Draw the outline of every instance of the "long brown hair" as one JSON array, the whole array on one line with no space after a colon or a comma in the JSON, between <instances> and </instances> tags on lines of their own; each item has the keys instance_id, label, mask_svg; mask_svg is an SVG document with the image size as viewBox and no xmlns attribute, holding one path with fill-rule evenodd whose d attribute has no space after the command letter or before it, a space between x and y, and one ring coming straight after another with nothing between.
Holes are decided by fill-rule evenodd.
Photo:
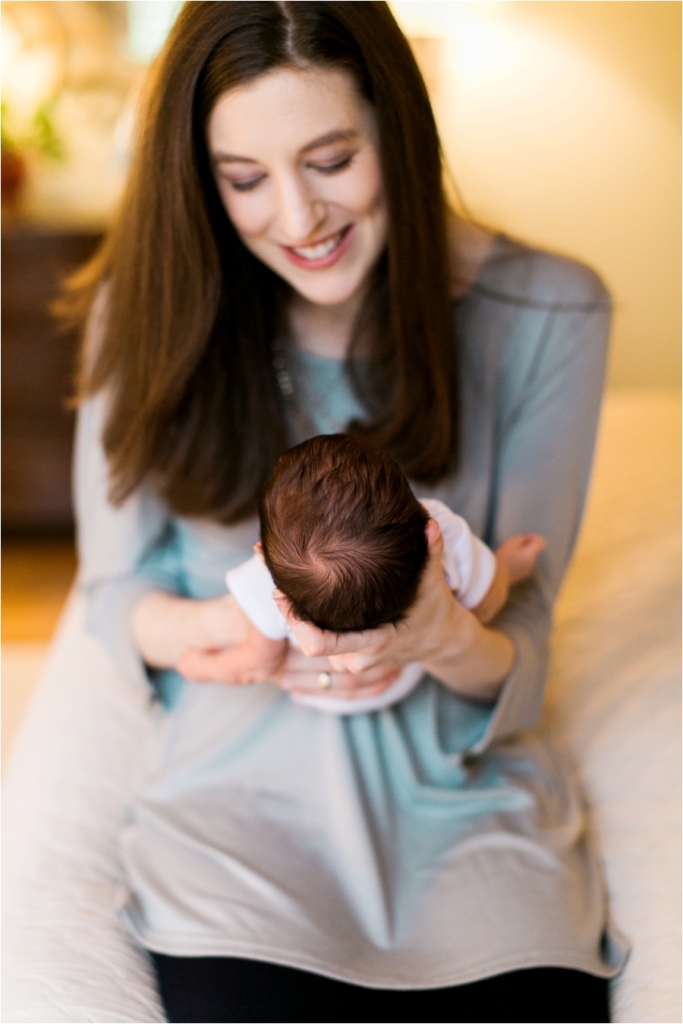
<instances>
[{"instance_id":1,"label":"long brown hair","mask_svg":"<svg viewBox=\"0 0 683 1024\"><path fill-rule=\"evenodd\" d=\"M244 247L225 212L212 176L205 138L206 121L221 93L278 67L343 67L376 111L389 224L387 248L375 269L371 292L357 329L372 333L370 385L354 378L351 357L346 366L368 412L366 419L349 427L395 458L407 476L432 484L454 468L457 448L457 367L448 289L447 212L438 135L425 86L410 49L385 2L186 2L159 62L120 214L95 260L72 285L72 308L82 313L100 291L106 293L106 316L96 354L81 359L78 398L107 389L108 415L103 439L110 466L112 501L120 502L145 479L150 479L178 514L208 516L229 524L253 513L267 476L286 445L285 417L272 366L271 346L287 300L287 286Z\"/></svg>"}]
</instances>

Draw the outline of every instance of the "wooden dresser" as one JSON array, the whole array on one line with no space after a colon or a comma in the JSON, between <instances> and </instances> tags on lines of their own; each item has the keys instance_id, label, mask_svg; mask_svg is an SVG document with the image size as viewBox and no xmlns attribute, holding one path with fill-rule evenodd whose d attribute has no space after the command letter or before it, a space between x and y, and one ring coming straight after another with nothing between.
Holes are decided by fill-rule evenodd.
<instances>
[{"instance_id":1,"label":"wooden dresser","mask_svg":"<svg viewBox=\"0 0 683 1024\"><path fill-rule=\"evenodd\" d=\"M60 331L48 308L58 293L61 280L90 257L102 237L99 233L78 231L47 231L18 223L3 227L2 238L2 525L5 533L68 532L73 526L71 495L71 460L74 414L65 407L71 391L77 338Z\"/></svg>"}]
</instances>

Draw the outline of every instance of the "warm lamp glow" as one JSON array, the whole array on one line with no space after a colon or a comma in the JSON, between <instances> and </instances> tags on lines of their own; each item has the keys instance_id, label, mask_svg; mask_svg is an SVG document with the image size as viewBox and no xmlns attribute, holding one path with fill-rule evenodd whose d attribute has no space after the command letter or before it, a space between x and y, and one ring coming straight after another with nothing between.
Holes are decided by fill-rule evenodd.
<instances>
[{"instance_id":1,"label":"warm lamp glow","mask_svg":"<svg viewBox=\"0 0 683 1024\"><path fill-rule=\"evenodd\" d=\"M1 79L3 100L10 113L12 122L30 121L37 109L53 96L60 84L64 73L64 40L54 21L44 9L46 4L21 4L21 11L16 4L4 4L3 10L2 37L1 41L2 67Z\"/></svg>"},{"instance_id":2,"label":"warm lamp glow","mask_svg":"<svg viewBox=\"0 0 683 1024\"><path fill-rule=\"evenodd\" d=\"M627 385L676 385L680 367L680 4L651 2L467 2L395 2L391 6L408 36L419 37L415 55L430 57L423 38L431 36L431 52L439 51L438 74L430 61L423 59L445 153L466 207L477 220L533 243L583 259L601 272L614 295L616 312L611 373L612 383Z\"/></svg>"}]
</instances>

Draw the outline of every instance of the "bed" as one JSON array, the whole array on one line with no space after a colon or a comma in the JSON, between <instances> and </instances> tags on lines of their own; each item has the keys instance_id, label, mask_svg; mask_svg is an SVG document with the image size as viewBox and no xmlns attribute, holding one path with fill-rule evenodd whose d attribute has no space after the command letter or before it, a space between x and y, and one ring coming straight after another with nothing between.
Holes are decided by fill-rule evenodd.
<instances>
[{"instance_id":1,"label":"bed","mask_svg":"<svg viewBox=\"0 0 683 1024\"><path fill-rule=\"evenodd\" d=\"M611 990L614 1022L680 1022L680 553L680 402L676 392L647 390L611 393L606 400L589 506L578 549L558 605L548 697L542 725L567 749L582 780L608 888L613 922L634 946L631 959ZM90 638L78 663L73 662L74 639L83 629L83 607L77 588L69 599L38 686L10 756L3 788L3 1020L7 1022L164 1022L146 954L132 945L114 914L123 894L116 844L127 803L144 771L143 752L158 711L145 696L117 674L96 639Z\"/></svg>"}]
</instances>

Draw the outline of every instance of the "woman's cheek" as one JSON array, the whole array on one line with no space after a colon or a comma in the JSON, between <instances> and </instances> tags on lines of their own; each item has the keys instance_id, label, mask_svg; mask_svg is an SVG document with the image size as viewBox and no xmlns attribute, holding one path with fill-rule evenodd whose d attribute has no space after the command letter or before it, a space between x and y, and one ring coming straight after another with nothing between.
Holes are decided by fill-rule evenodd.
<instances>
[{"instance_id":1,"label":"woman's cheek","mask_svg":"<svg viewBox=\"0 0 683 1024\"><path fill-rule=\"evenodd\" d=\"M372 212L377 204L378 190L369 188L366 182L362 182L357 186L346 183L327 198L328 203L357 217L362 217Z\"/></svg>"},{"instance_id":2,"label":"woman's cheek","mask_svg":"<svg viewBox=\"0 0 683 1024\"><path fill-rule=\"evenodd\" d=\"M373 160L369 166L360 166L356 174L351 174L336 183L335 195L333 201L339 206L360 216L374 213L383 203L383 187L378 165Z\"/></svg>"},{"instance_id":3,"label":"woman's cheek","mask_svg":"<svg viewBox=\"0 0 683 1024\"><path fill-rule=\"evenodd\" d=\"M219 193L228 216L239 235L257 235L266 229L268 221L268 215L262 204L252 195L244 196L237 193L228 185L220 184Z\"/></svg>"}]
</instances>

